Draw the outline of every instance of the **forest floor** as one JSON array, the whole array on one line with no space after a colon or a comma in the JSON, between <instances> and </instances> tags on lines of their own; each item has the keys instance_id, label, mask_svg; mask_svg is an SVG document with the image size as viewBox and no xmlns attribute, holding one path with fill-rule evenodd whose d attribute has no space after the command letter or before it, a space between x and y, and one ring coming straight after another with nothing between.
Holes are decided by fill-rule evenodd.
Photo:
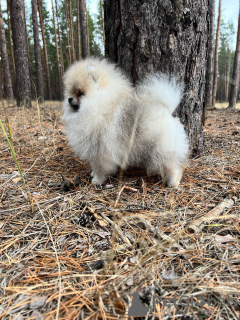
<instances>
[{"instance_id":1,"label":"forest floor","mask_svg":"<svg viewBox=\"0 0 240 320\"><path fill-rule=\"evenodd\" d=\"M178 189L163 188L158 176L147 177L145 171L138 169L127 170L121 178L112 176L104 187L96 187L90 183L90 168L74 155L67 144L61 117L61 103L46 103L46 107L41 107L41 122L36 107L30 110L14 107L0 108L0 117L7 132L7 118L10 125L13 143L18 163L23 173L24 182L20 175L4 136L0 133L1 160L0 165L0 319L22 320L27 319L68 319L113 319L142 319L240 319L240 206L239 202L240 180L240 110L230 111L219 109L208 113L205 126L205 149L201 157L190 159Z\"/></svg>"}]
</instances>

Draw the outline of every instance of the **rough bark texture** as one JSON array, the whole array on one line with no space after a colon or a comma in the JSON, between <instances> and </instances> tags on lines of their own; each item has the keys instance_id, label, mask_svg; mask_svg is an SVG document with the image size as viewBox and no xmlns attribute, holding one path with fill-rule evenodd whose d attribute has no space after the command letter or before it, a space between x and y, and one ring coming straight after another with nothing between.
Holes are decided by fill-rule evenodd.
<instances>
[{"instance_id":1,"label":"rough bark texture","mask_svg":"<svg viewBox=\"0 0 240 320\"><path fill-rule=\"evenodd\" d=\"M213 92L213 88L214 68L214 38L215 12L215 0L213 0L209 2L209 17L208 22L210 35L209 33L208 57L207 59L206 80L206 97L205 108L208 109L212 108Z\"/></svg>"},{"instance_id":2,"label":"rough bark texture","mask_svg":"<svg viewBox=\"0 0 240 320\"><path fill-rule=\"evenodd\" d=\"M120 65L132 79L134 84L140 80L147 74L151 72L161 71L175 76L181 81L185 83L185 94L179 107L177 112L184 124L189 137L193 152L201 152L203 145L203 133L202 129L204 102L205 104L205 83L208 39L209 35L209 26L207 22L209 19L208 7L210 2L205 0L191 1L173 0L169 1L163 0L104 0L106 44L106 55L112 60Z\"/></svg>"},{"instance_id":3,"label":"rough bark texture","mask_svg":"<svg viewBox=\"0 0 240 320\"><path fill-rule=\"evenodd\" d=\"M0 47L1 59L3 74L4 82L4 86L5 96L8 100L12 101L14 98L12 84L8 58L6 42L4 25L3 22L1 7L1 1L0 4Z\"/></svg>"},{"instance_id":4,"label":"rough bark texture","mask_svg":"<svg viewBox=\"0 0 240 320\"><path fill-rule=\"evenodd\" d=\"M221 17L221 0L219 0L218 15L218 20L216 34L215 48L214 59L214 67L213 86L213 94L212 98L213 98L212 102L212 106L215 107L216 101L217 86L218 78L218 57L219 39L220 35Z\"/></svg>"},{"instance_id":5,"label":"rough bark texture","mask_svg":"<svg viewBox=\"0 0 240 320\"><path fill-rule=\"evenodd\" d=\"M240 58L240 4L239 6L238 26L237 38L236 49L234 59L233 71L231 84L229 98L229 104L228 108L231 109L235 109L236 107L237 96L239 84L239 78Z\"/></svg>"},{"instance_id":6,"label":"rough bark texture","mask_svg":"<svg viewBox=\"0 0 240 320\"><path fill-rule=\"evenodd\" d=\"M15 63L16 71L16 95L17 105L19 106L23 104L26 107L31 108L31 90L29 70L29 63L27 55L26 42L25 28L24 17L24 0L13 0L15 1L10 1L11 19L12 32L14 52Z\"/></svg>"},{"instance_id":7,"label":"rough bark texture","mask_svg":"<svg viewBox=\"0 0 240 320\"><path fill-rule=\"evenodd\" d=\"M87 56L87 43L86 30L85 13L85 9L84 0L79 0L79 8L80 20L81 38L82 56L82 58L86 58Z\"/></svg>"},{"instance_id":8,"label":"rough bark texture","mask_svg":"<svg viewBox=\"0 0 240 320\"><path fill-rule=\"evenodd\" d=\"M37 98L38 98L40 103L44 103L44 92L43 87L42 70L41 53L39 37L38 20L37 12L38 12L37 0L32 0L32 16L33 26L34 46L35 61L36 75L37 94Z\"/></svg>"},{"instance_id":9,"label":"rough bark texture","mask_svg":"<svg viewBox=\"0 0 240 320\"><path fill-rule=\"evenodd\" d=\"M44 63L45 76L47 93L47 98L48 100L52 100L51 86L50 83L50 76L48 62L48 58L47 47L45 38L44 23L42 12L42 2L41 0L37 0L38 2L38 8L40 23L41 28L43 45Z\"/></svg>"}]
</instances>

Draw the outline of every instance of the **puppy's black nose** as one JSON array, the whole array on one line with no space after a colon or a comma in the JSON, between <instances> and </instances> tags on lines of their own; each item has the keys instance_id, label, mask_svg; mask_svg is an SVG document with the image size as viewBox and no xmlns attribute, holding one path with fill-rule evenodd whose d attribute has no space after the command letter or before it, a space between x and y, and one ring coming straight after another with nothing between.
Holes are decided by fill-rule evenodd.
<instances>
[{"instance_id":1,"label":"puppy's black nose","mask_svg":"<svg viewBox=\"0 0 240 320\"><path fill-rule=\"evenodd\" d=\"M68 101L70 105L73 100L73 98L69 98Z\"/></svg>"}]
</instances>

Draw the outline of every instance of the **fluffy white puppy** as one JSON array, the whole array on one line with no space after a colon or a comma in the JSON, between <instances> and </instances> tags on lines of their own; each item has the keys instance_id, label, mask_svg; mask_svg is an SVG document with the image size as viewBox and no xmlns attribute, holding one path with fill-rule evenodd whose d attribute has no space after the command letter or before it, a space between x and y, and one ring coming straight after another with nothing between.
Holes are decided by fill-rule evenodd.
<instances>
[{"instance_id":1,"label":"fluffy white puppy","mask_svg":"<svg viewBox=\"0 0 240 320\"><path fill-rule=\"evenodd\" d=\"M80 158L89 162L92 169L92 183L101 184L107 179L108 175L115 173L120 168L124 169L131 165L144 166L149 174L155 173L160 174L164 185L171 186L179 186L182 174L188 155L188 140L183 127L178 118L171 115L180 102L182 94L182 87L174 80L169 80L167 76L159 74L151 75L135 89L127 78L117 67L106 60L87 59L75 63L67 70L64 76L65 96L63 104L63 119L66 125L66 133L71 147Z\"/></svg>"}]
</instances>

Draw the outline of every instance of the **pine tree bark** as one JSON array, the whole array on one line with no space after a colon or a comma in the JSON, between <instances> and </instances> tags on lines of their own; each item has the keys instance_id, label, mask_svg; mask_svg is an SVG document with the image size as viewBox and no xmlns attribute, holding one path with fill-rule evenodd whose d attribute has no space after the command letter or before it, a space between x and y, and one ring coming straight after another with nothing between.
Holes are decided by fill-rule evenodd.
<instances>
[{"instance_id":1,"label":"pine tree bark","mask_svg":"<svg viewBox=\"0 0 240 320\"><path fill-rule=\"evenodd\" d=\"M237 38L235 54L234 59L233 71L231 84L229 98L229 102L228 109L235 109L236 107L237 97L238 93L239 81L239 75L240 61L239 63L240 57L240 1L239 3L239 7L238 26Z\"/></svg>"},{"instance_id":2,"label":"pine tree bark","mask_svg":"<svg viewBox=\"0 0 240 320\"><path fill-rule=\"evenodd\" d=\"M87 39L86 28L85 13L86 15L85 9L84 0L79 0L79 7L80 19L81 37L81 42L82 54L82 58L86 58L87 56Z\"/></svg>"},{"instance_id":3,"label":"pine tree bark","mask_svg":"<svg viewBox=\"0 0 240 320\"><path fill-rule=\"evenodd\" d=\"M150 0L146 1L138 0L105 0L104 5L106 48L106 56L123 68L135 84L149 73L160 71L176 77L185 84L185 93L177 112L188 134L193 154L200 153L203 147L203 131L202 127L204 118L205 90L205 84L207 53L207 49L210 30L208 23L210 0L207 1L203 0L189 1L173 0L169 1L161 0Z\"/></svg>"},{"instance_id":4,"label":"pine tree bark","mask_svg":"<svg viewBox=\"0 0 240 320\"><path fill-rule=\"evenodd\" d=\"M209 37L208 54L207 62L206 77L206 96L205 109L211 109L213 105L212 106L213 98L213 90L214 70L214 35L215 29L214 31L215 19L215 0L211 0L209 4L209 13L208 28L210 31Z\"/></svg>"},{"instance_id":5,"label":"pine tree bark","mask_svg":"<svg viewBox=\"0 0 240 320\"><path fill-rule=\"evenodd\" d=\"M39 28L38 19L38 15L37 17L38 11L37 0L32 0L32 16L33 26L34 46L35 61L36 77L37 97L40 103L44 103L44 93L43 86L42 71L41 52L39 37L39 31L38 26Z\"/></svg>"},{"instance_id":6,"label":"pine tree bark","mask_svg":"<svg viewBox=\"0 0 240 320\"><path fill-rule=\"evenodd\" d=\"M213 87L213 94L212 107L215 107L216 101L217 86L218 78L218 58L219 40L220 35L221 17L221 0L219 0L218 15L218 20L216 34L215 48L214 59L214 70Z\"/></svg>"},{"instance_id":7,"label":"pine tree bark","mask_svg":"<svg viewBox=\"0 0 240 320\"><path fill-rule=\"evenodd\" d=\"M10 101L8 102L12 102L14 99L13 89L12 84L10 70L8 57L7 50L5 32L4 25L2 16L1 3L0 1L0 46L1 60L3 73L5 94L6 99Z\"/></svg>"},{"instance_id":8,"label":"pine tree bark","mask_svg":"<svg viewBox=\"0 0 240 320\"><path fill-rule=\"evenodd\" d=\"M42 4L41 0L37 0L38 4L38 9L40 22L42 37L43 45L44 63L44 67L46 84L47 94L47 98L48 100L52 100L51 86L50 83L50 76L48 62L47 46L46 43L44 27L44 21L42 13Z\"/></svg>"},{"instance_id":9,"label":"pine tree bark","mask_svg":"<svg viewBox=\"0 0 240 320\"><path fill-rule=\"evenodd\" d=\"M31 102L31 89L29 69L29 63L27 55L26 40L25 30L24 15L24 0L13 0L15 1L10 1L11 21L13 42L15 63L16 71L16 95L17 105L21 107L22 103L25 107L30 108L32 107Z\"/></svg>"}]
</instances>

